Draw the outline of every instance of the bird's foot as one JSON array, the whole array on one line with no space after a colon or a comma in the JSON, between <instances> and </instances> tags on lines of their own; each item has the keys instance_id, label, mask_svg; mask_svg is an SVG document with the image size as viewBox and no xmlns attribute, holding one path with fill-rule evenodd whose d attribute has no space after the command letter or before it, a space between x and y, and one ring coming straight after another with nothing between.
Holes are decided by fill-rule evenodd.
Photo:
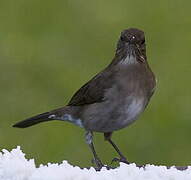
<instances>
[{"instance_id":1,"label":"bird's foot","mask_svg":"<svg viewBox=\"0 0 191 180\"><path fill-rule=\"evenodd\" d=\"M95 167L96 171L97 171L101 170L102 166L103 168L104 166L100 159L96 158L98 159L92 159L92 163L96 165L96 169Z\"/></svg>"},{"instance_id":2,"label":"bird's foot","mask_svg":"<svg viewBox=\"0 0 191 180\"><path fill-rule=\"evenodd\" d=\"M97 171L101 171L100 170L105 167L107 170L114 169L114 168L110 166L105 165L101 167L95 167L96 172Z\"/></svg>"},{"instance_id":3,"label":"bird's foot","mask_svg":"<svg viewBox=\"0 0 191 180\"><path fill-rule=\"evenodd\" d=\"M124 162L122 163L130 164L130 163L125 157L122 157L118 158L114 158L111 163L112 164L114 162Z\"/></svg>"},{"instance_id":4,"label":"bird's foot","mask_svg":"<svg viewBox=\"0 0 191 180\"><path fill-rule=\"evenodd\" d=\"M103 164L100 159L92 159L92 163L96 165L95 170L97 171L99 171L104 167L108 170L113 168L109 166Z\"/></svg>"}]
</instances>

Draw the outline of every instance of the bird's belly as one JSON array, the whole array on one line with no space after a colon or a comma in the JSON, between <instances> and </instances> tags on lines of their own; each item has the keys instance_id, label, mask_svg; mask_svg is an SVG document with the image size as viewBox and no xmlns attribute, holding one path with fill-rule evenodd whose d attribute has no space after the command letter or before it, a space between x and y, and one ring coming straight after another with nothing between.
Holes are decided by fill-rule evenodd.
<instances>
[{"instance_id":1,"label":"bird's belly","mask_svg":"<svg viewBox=\"0 0 191 180\"><path fill-rule=\"evenodd\" d=\"M125 98L119 99L116 101L108 101L110 100L101 103L97 103L89 105L86 110L84 110L83 116L82 118L84 127L88 130L100 132L109 132L117 130L123 128L127 126L136 120L139 115L145 108L145 99L141 97L130 96Z\"/></svg>"}]
</instances>

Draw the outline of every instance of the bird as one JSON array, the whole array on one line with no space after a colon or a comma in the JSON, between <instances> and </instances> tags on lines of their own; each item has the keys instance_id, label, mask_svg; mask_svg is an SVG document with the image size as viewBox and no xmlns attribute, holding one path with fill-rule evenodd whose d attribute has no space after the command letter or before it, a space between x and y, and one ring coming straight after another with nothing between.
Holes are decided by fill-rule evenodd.
<instances>
[{"instance_id":1,"label":"bird","mask_svg":"<svg viewBox=\"0 0 191 180\"><path fill-rule=\"evenodd\" d=\"M119 38L114 56L112 60L105 68L86 83L74 94L68 104L63 107L46 112L21 121L13 125L13 127L24 128L40 123L48 121L58 120L72 123L84 129L85 131L85 140L93 154L93 161L96 169L100 170L104 165L96 152L93 140L93 134L96 132L103 133L104 139L110 143L119 155L119 158L113 158L116 160L129 164L129 162L111 138L113 133L114 132L130 125L138 119L147 106L155 90L156 84L156 78L148 63L146 53L146 47L144 31L136 28L129 28L122 31Z\"/></svg>"}]
</instances>

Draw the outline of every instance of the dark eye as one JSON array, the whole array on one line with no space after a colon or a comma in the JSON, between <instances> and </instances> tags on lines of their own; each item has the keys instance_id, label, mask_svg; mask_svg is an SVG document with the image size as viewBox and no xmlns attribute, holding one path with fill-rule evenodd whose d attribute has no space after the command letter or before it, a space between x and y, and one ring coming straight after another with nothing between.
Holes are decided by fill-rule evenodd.
<instances>
[{"instance_id":1,"label":"dark eye","mask_svg":"<svg viewBox=\"0 0 191 180\"><path fill-rule=\"evenodd\" d=\"M122 36L120 37L121 41L125 41L125 38Z\"/></svg>"},{"instance_id":2,"label":"dark eye","mask_svg":"<svg viewBox=\"0 0 191 180\"><path fill-rule=\"evenodd\" d=\"M144 38L141 42L141 44L144 44L145 43L145 39Z\"/></svg>"}]
</instances>

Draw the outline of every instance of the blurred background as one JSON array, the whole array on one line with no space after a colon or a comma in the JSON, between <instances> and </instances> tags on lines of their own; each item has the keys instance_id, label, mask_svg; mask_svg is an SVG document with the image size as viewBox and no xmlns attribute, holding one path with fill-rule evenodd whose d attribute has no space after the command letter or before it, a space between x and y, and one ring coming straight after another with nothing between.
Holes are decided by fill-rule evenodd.
<instances>
[{"instance_id":1,"label":"blurred background","mask_svg":"<svg viewBox=\"0 0 191 180\"><path fill-rule=\"evenodd\" d=\"M118 38L122 30L131 27L136 27L144 30L146 34L147 52L148 60L158 79L157 89L148 107L137 122L129 127L114 133L113 139L130 161L139 164L187 165L191 163L191 145L190 141L191 131L191 44L191 2L178 0L145 1L135 0L98 0L94 1L84 0L35 0L31 1L21 0L0 0L0 7L0 135L0 148L12 149L19 145L29 158L35 158L37 164L45 164L49 162L60 162L67 159L71 164L86 167L91 165L92 155L84 139L84 130L71 124L57 121L45 123L25 129L18 129L10 127L15 123L28 117L63 106L69 101L74 92L109 63L113 57ZM109 164L112 158L117 156L111 146L103 140L102 134L97 133L94 138L97 151L103 161Z\"/></svg>"}]
</instances>

